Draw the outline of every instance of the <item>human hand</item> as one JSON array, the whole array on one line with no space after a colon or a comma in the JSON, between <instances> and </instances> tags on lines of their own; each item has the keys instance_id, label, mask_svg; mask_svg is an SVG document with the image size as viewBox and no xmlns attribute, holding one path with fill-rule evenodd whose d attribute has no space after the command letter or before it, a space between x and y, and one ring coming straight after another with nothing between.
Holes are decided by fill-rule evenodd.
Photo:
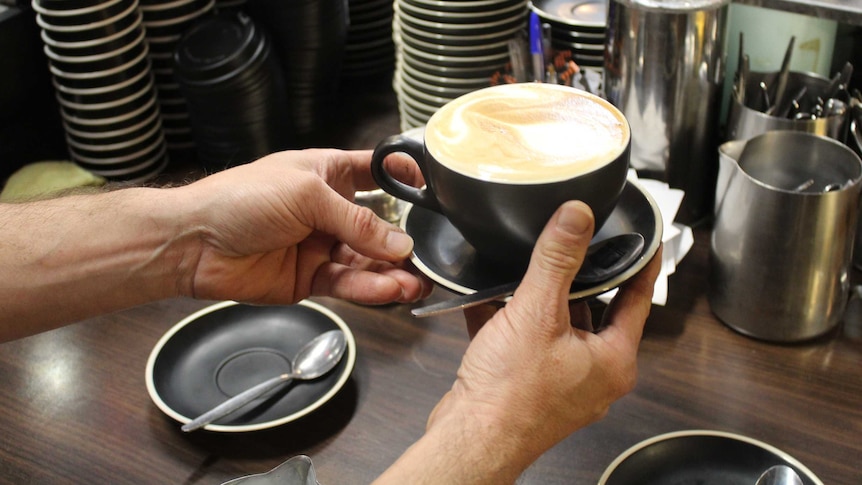
<instances>
[{"instance_id":1,"label":"human hand","mask_svg":"<svg viewBox=\"0 0 862 485\"><path fill-rule=\"evenodd\" d=\"M230 299L259 303L290 303L313 295L332 296L367 304L414 301L427 295L433 286L425 279L405 270L403 263L412 250L412 239L398 228L380 219L369 209L352 203L355 191L376 188L370 173L370 151L312 150L278 152L249 164L238 166L178 189L197 209L186 224L192 229L191 239L195 239L181 286L185 294L204 299ZM396 155L386 160L389 170L405 183L421 185L422 179L417 167Z\"/></svg>"},{"instance_id":2,"label":"human hand","mask_svg":"<svg viewBox=\"0 0 862 485\"><path fill-rule=\"evenodd\" d=\"M553 215L538 241L525 277L509 303L494 314L481 328L472 321L475 334L466 352L453 387L436 406L429 419L426 434L381 479L381 483L397 483L411 467L422 466L433 469L431 476L448 483L510 483L539 456L574 431L600 419L608 412L610 404L633 388L636 377L636 356L645 321L649 313L654 283L660 269L661 250L640 273L621 288L604 313L602 325L597 333L592 333L590 309L582 302L570 307L568 296L570 285L584 258L594 230L593 213L582 202L567 202ZM481 308L468 315L468 320L487 317L488 308Z\"/></svg>"}]
</instances>

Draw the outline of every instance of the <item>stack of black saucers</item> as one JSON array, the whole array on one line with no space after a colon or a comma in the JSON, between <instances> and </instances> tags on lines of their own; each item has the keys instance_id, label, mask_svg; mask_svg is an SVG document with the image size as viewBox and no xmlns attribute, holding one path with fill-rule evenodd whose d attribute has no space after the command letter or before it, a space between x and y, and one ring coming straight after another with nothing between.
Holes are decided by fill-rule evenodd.
<instances>
[{"instance_id":1,"label":"stack of black saucers","mask_svg":"<svg viewBox=\"0 0 862 485\"><path fill-rule=\"evenodd\" d=\"M393 27L397 57L393 85L398 96L402 130L423 126L438 109L452 100L466 93L490 85L491 75L503 69L510 60L508 42L525 28L527 13L527 0L395 0Z\"/></svg>"},{"instance_id":2,"label":"stack of black saucers","mask_svg":"<svg viewBox=\"0 0 862 485\"><path fill-rule=\"evenodd\" d=\"M231 166L246 163L266 154L293 146L293 135L282 73L265 34L248 16L240 12L227 12L203 19L190 29L179 42L174 57L174 72L188 104L196 154L208 172L215 172Z\"/></svg>"},{"instance_id":3,"label":"stack of black saucers","mask_svg":"<svg viewBox=\"0 0 862 485\"><path fill-rule=\"evenodd\" d=\"M536 12L542 22L551 25L552 47L557 50L566 50L571 52L573 60L581 67L599 71L603 71L604 61L604 46L606 38L608 0L531 0L530 9Z\"/></svg>"},{"instance_id":4,"label":"stack of black saucers","mask_svg":"<svg viewBox=\"0 0 862 485\"><path fill-rule=\"evenodd\" d=\"M393 5L393 0L349 0L349 15L350 21L346 43L342 77L349 79L361 79L390 73L394 70L395 62L395 46L392 35Z\"/></svg>"},{"instance_id":5,"label":"stack of black saucers","mask_svg":"<svg viewBox=\"0 0 862 485\"><path fill-rule=\"evenodd\" d=\"M174 76L173 69L173 53L182 35L198 20L213 10L215 0L139 0L150 51L149 56L151 60L168 150L175 158L184 156L194 147L187 103Z\"/></svg>"},{"instance_id":6,"label":"stack of black saucers","mask_svg":"<svg viewBox=\"0 0 862 485\"><path fill-rule=\"evenodd\" d=\"M243 9L271 35L275 52L283 69L290 106L290 113L294 128L299 137L318 134L336 109L332 103L338 90L348 26L348 9L345 0L248 0Z\"/></svg>"},{"instance_id":7,"label":"stack of black saucers","mask_svg":"<svg viewBox=\"0 0 862 485\"><path fill-rule=\"evenodd\" d=\"M87 170L110 179L135 182L148 180L162 171L168 162L162 125L148 55L148 50L137 0L33 0L35 10L59 103L71 159Z\"/></svg>"}]
</instances>

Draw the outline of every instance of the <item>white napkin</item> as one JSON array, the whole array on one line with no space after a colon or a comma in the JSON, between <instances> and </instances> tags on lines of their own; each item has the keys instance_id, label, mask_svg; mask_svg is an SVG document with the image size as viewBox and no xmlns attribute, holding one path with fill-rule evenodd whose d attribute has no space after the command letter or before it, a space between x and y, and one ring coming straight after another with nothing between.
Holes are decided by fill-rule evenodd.
<instances>
[{"instance_id":1,"label":"white napkin","mask_svg":"<svg viewBox=\"0 0 862 485\"><path fill-rule=\"evenodd\" d=\"M674 273L678 264L690 250L694 241L691 227L678 223L673 222L684 196L684 192L678 189L670 188L667 183L656 180L639 178L634 170L630 170L628 178L635 181L654 198L662 215L663 223L663 230L662 241L664 245L662 261L662 268L655 284L652 302L658 305L666 305L668 292L668 277ZM618 290L614 289L599 296L598 299L606 303L610 301Z\"/></svg>"}]
</instances>

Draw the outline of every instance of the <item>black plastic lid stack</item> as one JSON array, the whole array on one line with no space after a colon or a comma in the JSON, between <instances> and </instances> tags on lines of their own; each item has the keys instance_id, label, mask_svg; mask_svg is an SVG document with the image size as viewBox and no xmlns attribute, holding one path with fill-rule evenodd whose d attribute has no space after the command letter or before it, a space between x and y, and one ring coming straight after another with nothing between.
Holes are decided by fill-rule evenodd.
<instances>
[{"instance_id":1,"label":"black plastic lid stack","mask_svg":"<svg viewBox=\"0 0 862 485\"><path fill-rule=\"evenodd\" d=\"M178 43L174 56L174 73L188 104L193 138L197 156L209 173L229 167L249 162L266 154L292 147L294 133L290 119L282 72L266 35L247 15L239 12L227 12L205 19L190 29Z\"/></svg>"},{"instance_id":2,"label":"black plastic lid stack","mask_svg":"<svg viewBox=\"0 0 862 485\"><path fill-rule=\"evenodd\" d=\"M249 0L243 8L259 26L265 29L272 42L274 52L282 67L289 101L290 116L296 133L305 140L319 134L327 125L336 109L333 102L338 92L349 22L348 5L346 0Z\"/></svg>"},{"instance_id":3,"label":"black plastic lid stack","mask_svg":"<svg viewBox=\"0 0 862 485\"><path fill-rule=\"evenodd\" d=\"M140 0L140 6L150 51L149 55L153 66L154 78L158 93L158 98L162 111L161 115L168 149L174 159L186 159L194 156L194 145L187 102L174 76L173 65L173 55L181 36L196 23L212 14L216 2L212 0Z\"/></svg>"}]
</instances>

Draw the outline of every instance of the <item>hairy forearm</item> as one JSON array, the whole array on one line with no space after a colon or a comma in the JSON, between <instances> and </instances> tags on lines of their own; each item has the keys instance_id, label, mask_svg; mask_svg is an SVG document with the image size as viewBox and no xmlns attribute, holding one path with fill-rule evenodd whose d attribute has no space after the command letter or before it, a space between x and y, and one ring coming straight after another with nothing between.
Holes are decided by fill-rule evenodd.
<instances>
[{"instance_id":1,"label":"hairy forearm","mask_svg":"<svg viewBox=\"0 0 862 485\"><path fill-rule=\"evenodd\" d=\"M0 204L0 342L40 332L89 317L180 294L182 267L188 263L190 246L182 241L194 237L183 231L177 216L179 212L177 195L173 190L134 188L94 195L73 196L24 204Z\"/></svg>"},{"instance_id":2,"label":"hairy forearm","mask_svg":"<svg viewBox=\"0 0 862 485\"><path fill-rule=\"evenodd\" d=\"M520 475L544 450L544 444L535 443L531 438L532 433L521 431L515 419L507 420L487 414L464 412L462 403L453 405L452 396L448 395L438 406L425 434L376 480L374 485L456 483L462 485L500 485L514 483Z\"/></svg>"}]
</instances>

